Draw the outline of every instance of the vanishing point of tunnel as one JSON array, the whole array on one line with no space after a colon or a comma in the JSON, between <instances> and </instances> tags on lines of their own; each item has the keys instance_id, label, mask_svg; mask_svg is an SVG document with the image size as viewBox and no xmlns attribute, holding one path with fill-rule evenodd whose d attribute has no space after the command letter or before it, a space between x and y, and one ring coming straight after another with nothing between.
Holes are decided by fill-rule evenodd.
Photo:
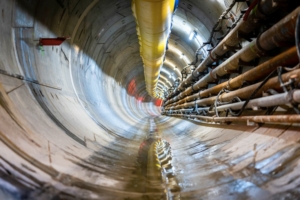
<instances>
[{"instance_id":1,"label":"vanishing point of tunnel","mask_svg":"<svg viewBox=\"0 0 300 200\"><path fill-rule=\"evenodd\" d=\"M0 0L0 200L122 200L201 200L237 200L254 199L289 200L300 199L300 6L299 0Z\"/></svg>"}]
</instances>

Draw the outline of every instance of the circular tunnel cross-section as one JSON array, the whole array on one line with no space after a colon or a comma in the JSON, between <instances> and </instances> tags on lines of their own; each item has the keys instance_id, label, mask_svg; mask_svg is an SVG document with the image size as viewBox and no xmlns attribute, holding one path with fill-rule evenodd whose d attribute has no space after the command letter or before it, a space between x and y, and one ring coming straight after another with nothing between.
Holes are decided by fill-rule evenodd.
<instances>
[{"instance_id":1,"label":"circular tunnel cross-section","mask_svg":"<svg viewBox=\"0 0 300 200\"><path fill-rule=\"evenodd\" d=\"M300 16L299 2L288 0L243 1L227 0L204 1L200 0L186 0L174 1L174 13L168 19L171 23L167 43L163 45L164 58L156 81L156 92L161 95L156 99L147 93L145 78L145 68L141 54L139 36L131 0L0 0L0 199L17 200L102 199L238 199L298 199L300 195L300 144L299 110L300 96L299 44ZM159 12L152 19L160 17Z\"/></svg>"}]
</instances>

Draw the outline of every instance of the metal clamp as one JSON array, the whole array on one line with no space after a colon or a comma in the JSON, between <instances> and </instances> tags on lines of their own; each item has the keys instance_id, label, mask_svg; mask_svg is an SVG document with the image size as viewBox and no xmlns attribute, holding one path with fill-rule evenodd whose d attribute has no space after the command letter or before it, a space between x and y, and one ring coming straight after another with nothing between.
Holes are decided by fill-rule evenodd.
<instances>
[{"instance_id":1,"label":"metal clamp","mask_svg":"<svg viewBox=\"0 0 300 200\"><path fill-rule=\"evenodd\" d=\"M215 77L217 78L213 77L212 72L214 70L211 70L210 73L209 73L211 78L216 81L217 79L218 81L217 77Z\"/></svg>"},{"instance_id":2,"label":"metal clamp","mask_svg":"<svg viewBox=\"0 0 300 200\"><path fill-rule=\"evenodd\" d=\"M209 51L209 55L211 59L215 62L217 61L217 58L213 58L212 53L211 55L211 51Z\"/></svg>"},{"instance_id":3,"label":"metal clamp","mask_svg":"<svg viewBox=\"0 0 300 200\"><path fill-rule=\"evenodd\" d=\"M199 75L195 76L194 77L194 72L191 73L194 80L198 79ZM199 73L198 71L197 73Z\"/></svg>"},{"instance_id":4,"label":"metal clamp","mask_svg":"<svg viewBox=\"0 0 300 200\"><path fill-rule=\"evenodd\" d=\"M295 90L290 90L288 93L288 99L289 103L296 105L298 104L298 103L294 101L294 97L293 97Z\"/></svg>"},{"instance_id":5,"label":"metal clamp","mask_svg":"<svg viewBox=\"0 0 300 200\"><path fill-rule=\"evenodd\" d=\"M232 90L232 87L230 86L230 82L232 79L231 77L227 82L227 86L225 87L229 90Z\"/></svg>"},{"instance_id":6,"label":"metal clamp","mask_svg":"<svg viewBox=\"0 0 300 200\"><path fill-rule=\"evenodd\" d=\"M196 114L201 114L198 109L198 103L197 105L196 101L195 102L194 100L195 106L194 110L198 113Z\"/></svg>"},{"instance_id":7,"label":"metal clamp","mask_svg":"<svg viewBox=\"0 0 300 200\"><path fill-rule=\"evenodd\" d=\"M255 43L257 48L257 49L260 51L255 53L260 57L266 54L267 51L261 47L260 43L259 42L260 38L262 34L259 34L256 39Z\"/></svg>"},{"instance_id":8,"label":"metal clamp","mask_svg":"<svg viewBox=\"0 0 300 200\"><path fill-rule=\"evenodd\" d=\"M193 92L197 92L198 91L194 89L194 85L192 85L191 88Z\"/></svg>"}]
</instances>

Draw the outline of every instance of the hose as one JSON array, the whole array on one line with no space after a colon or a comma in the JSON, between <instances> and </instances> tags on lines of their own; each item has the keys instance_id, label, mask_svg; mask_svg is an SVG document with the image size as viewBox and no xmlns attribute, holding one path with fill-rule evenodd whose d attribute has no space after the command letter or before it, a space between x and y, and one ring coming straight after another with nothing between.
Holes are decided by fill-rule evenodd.
<instances>
[{"instance_id":1,"label":"hose","mask_svg":"<svg viewBox=\"0 0 300 200\"><path fill-rule=\"evenodd\" d=\"M244 16L243 21L247 21L249 15L255 6L258 4L259 0L256 0L252 2L252 3L247 10Z\"/></svg>"},{"instance_id":2,"label":"hose","mask_svg":"<svg viewBox=\"0 0 300 200\"><path fill-rule=\"evenodd\" d=\"M288 92L288 91L284 84L281 76L282 74L282 68L281 66L277 68L278 74L278 79L280 83L280 86L283 88L284 92ZM294 103L291 103L295 112L298 114L300 114L300 110L298 108L298 104Z\"/></svg>"},{"instance_id":3,"label":"hose","mask_svg":"<svg viewBox=\"0 0 300 200\"><path fill-rule=\"evenodd\" d=\"M248 98L244 104L243 105L241 109L238 113L235 113L229 108L230 113L234 116L240 116L249 102L256 94L265 84L273 75L276 71L276 69L272 71L263 81L253 92Z\"/></svg>"}]
</instances>

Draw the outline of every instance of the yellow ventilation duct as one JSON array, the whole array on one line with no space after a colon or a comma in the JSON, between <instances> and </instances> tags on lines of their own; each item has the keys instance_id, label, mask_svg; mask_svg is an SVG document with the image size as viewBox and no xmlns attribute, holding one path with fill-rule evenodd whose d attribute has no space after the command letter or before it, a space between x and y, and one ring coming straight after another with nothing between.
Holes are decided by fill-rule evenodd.
<instances>
[{"instance_id":1,"label":"yellow ventilation duct","mask_svg":"<svg viewBox=\"0 0 300 200\"><path fill-rule=\"evenodd\" d=\"M146 88L149 94L154 97L160 96L156 94L156 87L159 77L161 67L163 63L167 42L170 33L172 17L175 7L176 0L132 0L132 6L133 14L136 20L137 28L137 32L139 40L140 48L140 53L143 61L144 67L144 72Z\"/></svg>"}]
</instances>

